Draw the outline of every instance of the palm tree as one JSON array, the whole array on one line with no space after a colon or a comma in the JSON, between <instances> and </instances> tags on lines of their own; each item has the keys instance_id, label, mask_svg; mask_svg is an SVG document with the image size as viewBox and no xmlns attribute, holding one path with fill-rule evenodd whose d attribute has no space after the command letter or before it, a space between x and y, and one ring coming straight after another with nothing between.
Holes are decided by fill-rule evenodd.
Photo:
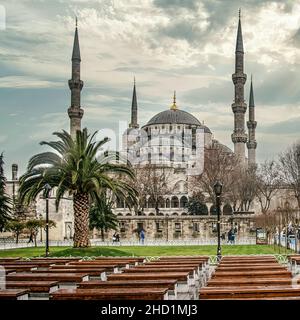
<instances>
[{"instance_id":1,"label":"palm tree","mask_svg":"<svg viewBox=\"0 0 300 320\"><path fill-rule=\"evenodd\" d=\"M118 226L118 220L115 214L113 213L112 208L113 203L107 197L106 193L105 193L97 199L93 205L90 210L90 230L91 230L95 229L100 230L101 234L102 241L104 241L104 231L106 231L110 229L115 230L117 230Z\"/></svg>"},{"instance_id":2,"label":"palm tree","mask_svg":"<svg viewBox=\"0 0 300 320\"><path fill-rule=\"evenodd\" d=\"M122 177L127 176L133 179L134 175L132 170L127 164L111 163L113 154L99 157L98 154L102 147L108 140L108 137L98 142L95 141L96 131L91 137L88 133L86 128L81 131L77 131L75 140L66 131L54 133L61 141L42 142L39 144L49 146L56 152L46 152L35 155L29 161L27 171L20 179L20 199L22 203L29 203L37 197L43 190L44 186L48 183L52 188L56 186L56 204L57 208L62 197L68 192L73 195L74 223L74 247L86 247L90 245L89 236L89 213L90 203L105 190L110 190L113 194L124 197L135 199L136 195L136 191L127 183L122 180Z\"/></svg>"},{"instance_id":3,"label":"palm tree","mask_svg":"<svg viewBox=\"0 0 300 320\"><path fill-rule=\"evenodd\" d=\"M5 179L3 167L4 163L3 158L3 152L0 156L0 232L2 232L5 228L6 224L11 220L11 213L12 201L5 191L6 187L6 179Z\"/></svg>"}]
</instances>

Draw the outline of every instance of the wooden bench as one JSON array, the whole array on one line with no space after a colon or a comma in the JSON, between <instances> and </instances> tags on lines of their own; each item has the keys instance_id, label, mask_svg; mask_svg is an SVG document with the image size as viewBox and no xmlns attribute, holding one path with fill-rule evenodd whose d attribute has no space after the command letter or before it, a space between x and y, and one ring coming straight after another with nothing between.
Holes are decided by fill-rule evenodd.
<instances>
[{"instance_id":1,"label":"wooden bench","mask_svg":"<svg viewBox=\"0 0 300 320\"><path fill-rule=\"evenodd\" d=\"M93 281L86 281L79 284L78 287L80 289L94 289L117 288L126 288L130 290L133 288L168 288L169 299L177 299L178 295L177 284L177 280L132 280L128 281L124 280L116 281L99 281L95 280Z\"/></svg>"},{"instance_id":2,"label":"wooden bench","mask_svg":"<svg viewBox=\"0 0 300 320\"><path fill-rule=\"evenodd\" d=\"M188 272L190 281L190 285L197 285L196 281L200 280L199 279L199 275L197 267L152 267L148 268L147 266L140 266L124 270L124 273L138 274L139 273L150 273L148 272L155 273L160 273L167 272L165 273L174 272Z\"/></svg>"},{"instance_id":3,"label":"wooden bench","mask_svg":"<svg viewBox=\"0 0 300 320\"><path fill-rule=\"evenodd\" d=\"M245 278L247 277L251 278L255 277L266 278L272 278L276 277L287 278L291 278L291 272L290 272L286 270L275 270L273 271L227 271L229 272L223 271L219 271L215 272L212 276L212 279L227 278L231 279L236 278Z\"/></svg>"},{"instance_id":4,"label":"wooden bench","mask_svg":"<svg viewBox=\"0 0 300 320\"><path fill-rule=\"evenodd\" d=\"M82 269L86 269L103 270L109 272L119 272L119 269L117 265L99 264L100 265L96 264L84 263L86 264L69 264L62 267L65 268L75 268L79 270ZM58 266L52 266L54 270L55 269L59 267ZM63 268L58 268L61 269Z\"/></svg>"},{"instance_id":5,"label":"wooden bench","mask_svg":"<svg viewBox=\"0 0 300 320\"><path fill-rule=\"evenodd\" d=\"M46 270L33 270L30 272L35 273L60 273L64 274L75 273L83 273L89 275L87 276L100 277L102 273L103 274L102 277L104 278L106 277L105 272L107 270L98 268L97 269L91 268L83 268L79 269L75 268L68 268L54 269L50 268Z\"/></svg>"},{"instance_id":6,"label":"wooden bench","mask_svg":"<svg viewBox=\"0 0 300 320\"><path fill-rule=\"evenodd\" d=\"M7 265L3 266L6 271L6 269L9 270L14 270L16 272L30 271L35 268L36 270L37 266L38 265L31 264L28 264L24 265Z\"/></svg>"},{"instance_id":7,"label":"wooden bench","mask_svg":"<svg viewBox=\"0 0 300 320\"><path fill-rule=\"evenodd\" d=\"M145 280L165 280L169 279L176 280L178 285L177 288L177 292L181 299L187 299L190 294L195 294L195 288L193 279L190 279L189 272L152 272L148 271L150 272L132 273L111 274L106 277L108 281L116 281L124 280L128 281Z\"/></svg>"},{"instance_id":8,"label":"wooden bench","mask_svg":"<svg viewBox=\"0 0 300 320\"><path fill-rule=\"evenodd\" d=\"M269 266L267 265L255 265L237 266L228 266L218 266L218 272L223 271L248 271L271 270L287 270L284 266L276 264L276 265Z\"/></svg>"},{"instance_id":9,"label":"wooden bench","mask_svg":"<svg viewBox=\"0 0 300 320\"><path fill-rule=\"evenodd\" d=\"M66 273L68 274L60 273L17 273L13 274L8 274L6 278L7 281L45 281L43 280L52 281L58 281L59 283L59 287L62 288L74 288L78 285L77 284L83 281L88 281L89 279L88 274L84 273Z\"/></svg>"},{"instance_id":10,"label":"wooden bench","mask_svg":"<svg viewBox=\"0 0 300 320\"><path fill-rule=\"evenodd\" d=\"M233 287L238 286L242 287L249 286L283 286L292 285L292 279L288 278L279 278L275 277L273 278L245 278L237 279L233 278L229 279L222 280L224 279L212 279L207 282L207 287ZM300 279L299 278L298 283L300 283Z\"/></svg>"},{"instance_id":11,"label":"wooden bench","mask_svg":"<svg viewBox=\"0 0 300 320\"><path fill-rule=\"evenodd\" d=\"M28 300L28 290L12 289L3 289L5 290L0 290L0 300Z\"/></svg>"},{"instance_id":12,"label":"wooden bench","mask_svg":"<svg viewBox=\"0 0 300 320\"><path fill-rule=\"evenodd\" d=\"M290 286L284 287L285 286L276 287L271 286L269 287L247 287L249 288L242 287L240 288L236 287L228 288L224 288L216 287L218 288L208 287L200 289L199 299L211 299L242 298L257 298L262 297L260 298L273 297L289 297L300 296L300 286L294 287Z\"/></svg>"},{"instance_id":13,"label":"wooden bench","mask_svg":"<svg viewBox=\"0 0 300 320\"><path fill-rule=\"evenodd\" d=\"M58 290L58 284L60 284L56 281L7 281L5 284L7 289L22 289L22 288L27 290L31 293L47 293L52 292Z\"/></svg>"},{"instance_id":14,"label":"wooden bench","mask_svg":"<svg viewBox=\"0 0 300 320\"><path fill-rule=\"evenodd\" d=\"M159 288L163 287L163 288L167 287L170 290L176 290L177 280L171 279L167 280L133 280L127 281L127 280L105 281L97 281L97 280L81 282L78 286L78 288L85 289L93 289L118 287L123 288L134 288L138 287L151 288Z\"/></svg>"},{"instance_id":15,"label":"wooden bench","mask_svg":"<svg viewBox=\"0 0 300 320\"><path fill-rule=\"evenodd\" d=\"M6 257L4 258L0 258L0 264L4 262L15 261L20 260L20 257Z\"/></svg>"},{"instance_id":16,"label":"wooden bench","mask_svg":"<svg viewBox=\"0 0 300 320\"><path fill-rule=\"evenodd\" d=\"M126 289L116 288L94 289L85 289L59 290L51 294L50 295L50 300L168 300L168 287L164 288L131 288L130 290Z\"/></svg>"}]
</instances>

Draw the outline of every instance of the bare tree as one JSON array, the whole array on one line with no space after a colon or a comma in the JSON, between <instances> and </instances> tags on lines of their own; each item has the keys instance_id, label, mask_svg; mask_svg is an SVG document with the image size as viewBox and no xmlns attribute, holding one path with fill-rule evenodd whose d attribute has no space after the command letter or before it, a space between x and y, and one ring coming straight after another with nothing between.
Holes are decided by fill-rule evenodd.
<instances>
[{"instance_id":1,"label":"bare tree","mask_svg":"<svg viewBox=\"0 0 300 320\"><path fill-rule=\"evenodd\" d=\"M280 164L280 168L282 173L283 182L284 182L286 186L292 189L298 205L298 209L300 210L300 141L299 141L293 145L285 152L280 155L279 160Z\"/></svg>"},{"instance_id":2,"label":"bare tree","mask_svg":"<svg viewBox=\"0 0 300 320\"><path fill-rule=\"evenodd\" d=\"M174 170L171 168L167 168L163 166L152 165L148 165L143 168L143 173L147 179L145 188L147 195L151 198L154 203L155 210L158 215L159 211L160 199L165 195L170 194L170 189L169 184L170 170Z\"/></svg>"},{"instance_id":3,"label":"bare tree","mask_svg":"<svg viewBox=\"0 0 300 320\"><path fill-rule=\"evenodd\" d=\"M251 205L255 199L257 183L256 174L256 167L247 168L242 166L238 166L231 172L231 185L228 191L228 198L232 205L234 211L249 211Z\"/></svg>"},{"instance_id":4,"label":"bare tree","mask_svg":"<svg viewBox=\"0 0 300 320\"><path fill-rule=\"evenodd\" d=\"M143 212L146 205L148 199L152 199L156 213L160 212L159 211L160 201L163 196L169 194L170 190L168 180L169 182L170 171L173 168L168 168L161 166L148 164L143 166L135 167L135 179L131 182L132 186L136 189L138 193L137 202L134 206L135 213Z\"/></svg>"},{"instance_id":5,"label":"bare tree","mask_svg":"<svg viewBox=\"0 0 300 320\"><path fill-rule=\"evenodd\" d=\"M280 228L278 211L274 210L270 210L266 212L264 213L266 214L261 214L255 217L255 224L257 228L261 228L265 230L267 237L267 241L269 245L271 241L271 239L275 236L277 228Z\"/></svg>"},{"instance_id":6,"label":"bare tree","mask_svg":"<svg viewBox=\"0 0 300 320\"><path fill-rule=\"evenodd\" d=\"M206 148L204 158L204 169L201 175L195 176L191 178L191 183L194 187L194 191L199 192L204 192L207 196L207 201L214 202L215 195L213 187L216 181L220 181L223 185L223 192L222 197L224 201L229 199L231 196L231 189L233 182L234 178L233 173L238 166L239 161L237 157L232 153L230 153L217 144L213 144L211 148Z\"/></svg>"},{"instance_id":7,"label":"bare tree","mask_svg":"<svg viewBox=\"0 0 300 320\"><path fill-rule=\"evenodd\" d=\"M280 169L276 163L277 162L273 161L266 161L258 167L257 175L256 197L260 205L261 211L262 214L266 214L270 208L271 201L277 194L280 188L281 182L280 173Z\"/></svg>"}]
</instances>

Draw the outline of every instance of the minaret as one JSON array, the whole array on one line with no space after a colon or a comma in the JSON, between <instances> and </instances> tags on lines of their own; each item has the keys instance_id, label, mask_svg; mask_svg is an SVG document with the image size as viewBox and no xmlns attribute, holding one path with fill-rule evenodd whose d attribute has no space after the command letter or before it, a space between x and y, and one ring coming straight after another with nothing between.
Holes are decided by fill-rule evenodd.
<instances>
[{"instance_id":1,"label":"minaret","mask_svg":"<svg viewBox=\"0 0 300 320\"><path fill-rule=\"evenodd\" d=\"M248 140L247 144L248 152L248 168L252 167L256 165L256 151L257 143L255 137L255 132L257 124L255 120L255 111L254 96L253 92L252 75L251 77L250 93L249 104L249 121L247 121L248 133Z\"/></svg>"},{"instance_id":2,"label":"minaret","mask_svg":"<svg viewBox=\"0 0 300 320\"><path fill-rule=\"evenodd\" d=\"M232 108L234 115L234 130L232 136L232 141L234 144L234 153L239 157L242 164L244 163L245 159L245 144L247 141L247 135L245 132L245 115L247 107L246 103L244 101L244 87L247 77L244 73L244 54L242 32L240 14L240 9L239 11L239 17L237 37L236 43L235 60L235 72L232 76L233 84L234 82L235 90L234 103L232 104Z\"/></svg>"},{"instance_id":3,"label":"minaret","mask_svg":"<svg viewBox=\"0 0 300 320\"><path fill-rule=\"evenodd\" d=\"M71 91L71 105L68 110L68 114L70 119L70 133L73 138L76 136L76 131L81 129L81 118L83 117L84 111L81 107L80 102L81 95L81 91L83 86L83 82L80 78L80 65L81 61L78 34L77 21L76 17L76 24L74 40L72 58L72 79L68 81L69 87Z\"/></svg>"},{"instance_id":4,"label":"minaret","mask_svg":"<svg viewBox=\"0 0 300 320\"><path fill-rule=\"evenodd\" d=\"M129 125L130 128L139 128L139 126L137 122L137 111L138 107L137 104L136 87L136 82L134 77L133 97L132 98L131 115L131 123Z\"/></svg>"}]
</instances>

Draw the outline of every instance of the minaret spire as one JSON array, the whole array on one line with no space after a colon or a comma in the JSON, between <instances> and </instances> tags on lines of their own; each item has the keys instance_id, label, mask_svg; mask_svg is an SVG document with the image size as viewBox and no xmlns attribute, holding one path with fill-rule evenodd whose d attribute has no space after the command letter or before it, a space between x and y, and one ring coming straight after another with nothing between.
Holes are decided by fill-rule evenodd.
<instances>
[{"instance_id":1,"label":"minaret spire","mask_svg":"<svg viewBox=\"0 0 300 320\"><path fill-rule=\"evenodd\" d=\"M247 141L247 135L245 132L245 115L247 108L247 106L244 100L244 86L246 82L247 76L244 72L244 53L241 20L240 16L241 14L239 9L239 16L237 36L236 42L235 59L235 72L232 76L233 83L235 88L234 99L234 103L232 104L232 108L234 115L234 130L232 136L232 141L234 144L234 151L239 158L242 164L245 160L245 144Z\"/></svg>"},{"instance_id":2,"label":"minaret spire","mask_svg":"<svg viewBox=\"0 0 300 320\"><path fill-rule=\"evenodd\" d=\"M70 133L74 139L76 135L76 131L81 129L81 120L85 111L81 107L81 91L83 86L83 82L80 78L80 65L81 61L79 41L78 30L78 21L76 16L75 25L75 31L73 47L72 56L72 79L68 80L69 87L71 91L71 105L68 110L68 114L70 119Z\"/></svg>"},{"instance_id":3,"label":"minaret spire","mask_svg":"<svg viewBox=\"0 0 300 320\"><path fill-rule=\"evenodd\" d=\"M255 120L255 110L254 97L253 90L252 75L251 77L250 93L249 100L249 121L247 121L248 133L248 140L247 144L248 152L248 168L252 167L256 165L256 153L257 143L255 138L255 134L257 123Z\"/></svg>"},{"instance_id":4,"label":"minaret spire","mask_svg":"<svg viewBox=\"0 0 300 320\"><path fill-rule=\"evenodd\" d=\"M132 98L131 115L131 122L129 126L129 127L134 128L139 128L139 126L137 122L137 114L138 108L137 104L136 87L136 80L134 76L134 81L133 94Z\"/></svg>"}]
</instances>

